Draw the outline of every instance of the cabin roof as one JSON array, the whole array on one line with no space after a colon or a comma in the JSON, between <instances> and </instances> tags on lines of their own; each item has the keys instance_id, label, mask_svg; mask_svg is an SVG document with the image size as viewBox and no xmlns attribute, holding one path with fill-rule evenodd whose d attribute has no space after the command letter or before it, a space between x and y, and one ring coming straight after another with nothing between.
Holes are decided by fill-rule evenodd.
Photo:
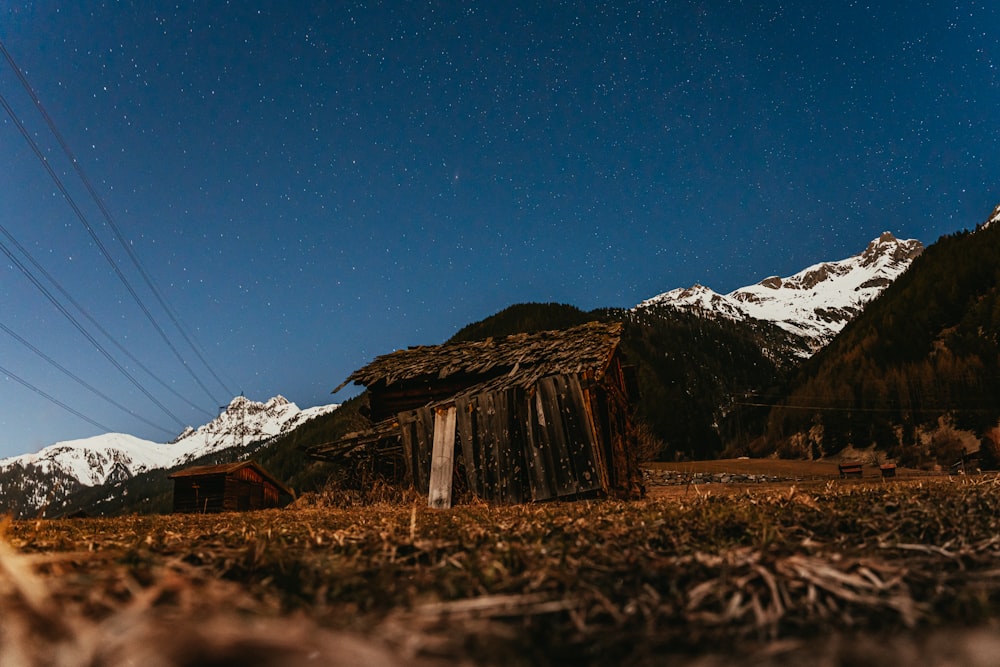
<instances>
[{"instance_id":1,"label":"cabin roof","mask_svg":"<svg viewBox=\"0 0 1000 667\"><path fill-rule=\"evenodd\" d=\"M376 357L372 362L351 374L334 392L338 391L351 382L369 387L380 382L387 386L401 381L418 378L443 379L456 375L493 377L506 372L503 385L527 387L544 376L591 371L600 376L604 372L620 342L622 323L591 322L573 328L529 334L519 334L477 341L448 343L436 346L417 346Z\"/></svg>"},{"instance_id":2,"label":"cabin roof","mask_svg":"<svg viewBox=\"0 0 1000 667\"><path fill-rule=\"evenodd\" d=\"M248 460L239 462L211 465L193 466L167 475L170 479L216 475L226 475L244 468L252 468L287 495L293 496L292 491L255 461Z\"/></svg>"}]
</instances>

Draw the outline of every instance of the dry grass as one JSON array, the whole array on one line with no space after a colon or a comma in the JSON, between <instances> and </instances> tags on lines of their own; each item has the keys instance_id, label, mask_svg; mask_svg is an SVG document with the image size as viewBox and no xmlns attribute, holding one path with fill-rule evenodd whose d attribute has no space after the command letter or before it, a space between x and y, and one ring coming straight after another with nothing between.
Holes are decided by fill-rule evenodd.
<instances>
[{"instance_id":1,"label":"dry grass","mask_svg":"<svg viewBox=\"0 0 1000 667\"><path fill-rule=\"evenodd\" d=\"M204 516L164 516L8 523L0 547L0 665L90 665L313 664L535 664L580 663L659 664L665 657L692 664L796 664L820 654L827 664L848 664L861 646L874 664L891 664L908 651L921 660L959 651L958 664L976 664L977 656L999 648L993 634L972 631L958 648L944 639L957 627L983 627L1000 617L1000 487L994 477L885 484L828 484L804 490L796 486L728 495L706 494L631 503L608 501L498 507L472 503L442 513L414 504L382 504Z\"/></svg>"}]
</instances>

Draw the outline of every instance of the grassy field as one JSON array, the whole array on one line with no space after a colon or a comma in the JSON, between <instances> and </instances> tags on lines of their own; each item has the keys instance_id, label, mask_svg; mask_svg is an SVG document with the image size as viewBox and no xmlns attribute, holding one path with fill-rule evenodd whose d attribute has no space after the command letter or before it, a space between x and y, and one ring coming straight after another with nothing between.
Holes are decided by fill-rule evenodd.
<instances>
[{"instance_id":1,"label":"grassy field","mask_svg":"<svg viewBox=\"0 0 1000 667\"><path fill-rule=\"evenodd\" d=\"M138 516L113 519L7 522L0 543L0 665L365 664L369 665L724 664L873 664L990 664L1000 652L995 625L1000 616L1000 484L994 476L869 483L827 483L698 493L632 502L598 501L498 507L475 503L444 511L428 510L423 501L202 516Z\"/></svg>"}]
</instances>

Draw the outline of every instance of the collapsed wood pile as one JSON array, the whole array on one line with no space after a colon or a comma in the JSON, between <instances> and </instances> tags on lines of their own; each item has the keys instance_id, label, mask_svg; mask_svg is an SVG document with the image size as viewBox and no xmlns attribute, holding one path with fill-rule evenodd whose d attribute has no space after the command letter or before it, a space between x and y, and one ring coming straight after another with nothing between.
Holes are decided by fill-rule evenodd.
<instances>
[{"instance_id":1,"label":"collapsed wood pile","mask_svg":"<svg viewBox=\"0 0 1000 667\"><path fill-rule=\"evenodd\" d=\"M635 450L635 432L631 415L636 386L630 368L624 363L620 349L622 324L593 322L570 329L407 349L383 355L350 375L336 391L351 382L367 387L372 428L311 449L309 453L320 460L339 461L361 454L396 461L404 482L431 496L433 506L449 506L455 482L481 499L509 503L596 495L632 498L643 495Z\"/></svg>"}]
</instances>

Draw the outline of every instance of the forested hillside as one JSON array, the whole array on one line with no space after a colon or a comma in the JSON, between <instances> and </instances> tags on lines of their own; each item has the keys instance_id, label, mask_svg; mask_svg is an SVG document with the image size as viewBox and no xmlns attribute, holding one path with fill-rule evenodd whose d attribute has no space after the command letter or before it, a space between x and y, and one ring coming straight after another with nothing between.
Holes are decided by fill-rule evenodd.
<instances>
[{"instance_id":1,"label":"forested hillside","mask_svg":"<svg viewBox=\"0 0 1000 667\"><path fill-rule=\"evenodd\" d=\"M466 325L450 338L448 342L483 340L490 337L500 337L518 333L536 333L542 331L568 328L601 318L568 304L550 303L524 303L512 305L497 313L482 320Z\"/></svg>"},{"instance_id":2,"label":"forested hillside","mask_svg":"<svg viewBox=\"0 0 1000 667\"><path fill-rule=\"evenodd\" d=\"M787 397L770 415L765 447L777 443L781 452L791 455L833 453L849 445L862 448L873 444L908 463L949 462L960 454L961 442L949 433L963 430L978 438L992 434L1000 418L1000 294L1000 225L946 236L927 249L921 257L827 347L802 367Z\"/></svg>"},{"instance_id":3,"label":"forested hillside","mask_svg":"<svg viewBox=\"0 0 1000 667\"><path fill-rule=\"evenodd\" d=\"M726 319L712 319L667 308L640 311L608 311L608 315L626 321L623 347L628 358L636 364L641 392L638 402L638 416L664 444L660 460L716 458L725 452L743 454L750 434L762 427L765 413L757 408L740 405L749 396L771 396L789 369L790 360L770 355L774 342L785 335L774 327L760 322L736 322Z\"/></svg>"}]
</instances>

